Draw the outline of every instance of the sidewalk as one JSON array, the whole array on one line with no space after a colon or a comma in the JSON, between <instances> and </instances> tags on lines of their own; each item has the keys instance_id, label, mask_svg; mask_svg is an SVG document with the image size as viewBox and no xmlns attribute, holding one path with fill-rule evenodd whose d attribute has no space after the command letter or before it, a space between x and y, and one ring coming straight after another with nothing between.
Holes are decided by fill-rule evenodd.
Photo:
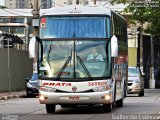
<instances>
[{"instance_id":1,"label":"sidewalk","mask_svg":"<svg viewBox=\"0 0 160 120\"><path fill-rule=\"evenodd\" d=\"M9 92L11 93L7 92L0 92L0 101L8 100L11 99L16 98L25 97L26 95L26 91L24 90L20 91Z\"/></svg>"}]
</instances>

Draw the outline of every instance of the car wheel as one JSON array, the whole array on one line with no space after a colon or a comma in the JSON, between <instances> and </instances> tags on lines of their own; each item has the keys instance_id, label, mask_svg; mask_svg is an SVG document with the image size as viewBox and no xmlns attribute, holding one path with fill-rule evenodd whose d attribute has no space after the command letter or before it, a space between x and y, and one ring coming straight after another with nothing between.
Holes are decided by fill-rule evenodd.
<instances>
[{"instance_id":1,"label":"car wheel","mask_svg":"<svg viewBox=\"0 0 160 120\"><path fill-rule=\"evenodd\" d=\"M144 89L140 91L138 95L139 96L141 97L144 96Z\"/></svg>"},{"instance_id":2,"label":"car wheel","mask_svg":"<svg viewBox=\"0 0 160 120\"><path fill-rule=\"evenodd\" d=\"M46 104L46 109L47 113L55 113L55 105L53 104Z\"/></svg>"},{"instance_id":3,"label":"car wheel","mask_svg":"<svg viewBox=\"0 0 160 120\"><path fill-rule=\"evenodd\" d=\"M103 104L103 111L106 112L111 112L112 110L112 103L110 104Z\"/></svg>"},{"instance_id":4,"label":"car wheel","mask_svg":"<svg viewBox=\"0 0 160 120\"><path fill-rule=\"evenodd\" d=\"M32 97L32 93L31 95L27 90L26 93L27 98L28 97Z\"/></svg>"},{"instance_id":5,"label":"car wheel","mask_svg":"<svg viewBox=\"0 0 160 120\"><path fill-rule=\"evenodd\" d=\"M123 107L123 98L117 101L116 102L116 107Z\"/></svg>"}]
</instances>

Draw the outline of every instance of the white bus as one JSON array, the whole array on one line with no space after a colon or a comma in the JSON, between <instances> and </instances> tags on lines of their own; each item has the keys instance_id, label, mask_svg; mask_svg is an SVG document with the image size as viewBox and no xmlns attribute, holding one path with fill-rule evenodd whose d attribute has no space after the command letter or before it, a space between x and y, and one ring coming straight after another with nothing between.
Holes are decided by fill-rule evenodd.
<instances>
[{"instance_id":1,"label":"white bus","mask_svg":"<svg viewBox=\"0 0 160 120\"><path fill-rule=\"evenodd\" d=\"M38 69L37 67L39 78L39 100L41 104L45 104L47 113L54 113L56 109L56 105L61 105L61 107L68 107L80 105L95 105L97 104L102 105L102 109L106 112L111 112L113 104L117 106L123 106L123 100L125 96L127 87L127 52L128 48L127 43L127 27L125 19L119 15L107 8L102 7L72 6L66 7L52 8L43 12L40 18L40 33L39 37L34 37L30 40L29 47L30 58L35 58L36 40L39 44L39 53L37 58L38 60Z\"/></svg>"}]
</instances>

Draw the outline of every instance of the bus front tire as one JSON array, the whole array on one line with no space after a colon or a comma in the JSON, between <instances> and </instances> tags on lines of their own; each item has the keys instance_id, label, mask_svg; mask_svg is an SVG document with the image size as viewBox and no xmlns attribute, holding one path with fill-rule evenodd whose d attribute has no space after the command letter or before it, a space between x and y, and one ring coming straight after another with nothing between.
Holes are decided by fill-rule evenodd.
<instances>
[{"instance_id":1,"label":"bus front tire","mask_svg":"<svg viewBox=\"0 0 160 120\"><path fill-rule=\"evenodd\" d=\"M110 104L103 104L103 111L106 112L111 112L112 110L112 103Z\"/></svg>"},{"instance_id":2,"label":"bus front tire","mask_svg":"<svg viewBox=\"0 0 160 120\"><path fill-rule=\"evenodd\" d=\"M46 104L46 109L47 113L55 113L55 105L53 104Z\"/></svg>"},{"instance_id":3,"label":"bus front tire","mask_svg":"<svg viewBox=\"0 0 160 120\"><path fill-rule=\"evenodd\" d=\"M116 107L123 107L123 98L117 101L116 102Z\"/></svg>"}]
</instances>

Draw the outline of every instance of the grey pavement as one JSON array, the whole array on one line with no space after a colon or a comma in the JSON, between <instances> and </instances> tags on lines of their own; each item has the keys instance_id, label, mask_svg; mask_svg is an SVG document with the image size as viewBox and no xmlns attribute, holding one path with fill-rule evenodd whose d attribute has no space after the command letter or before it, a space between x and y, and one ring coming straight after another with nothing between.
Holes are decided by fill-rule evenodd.
<instances>
[{"instance_id":1,"label":"grey pavement","mask_svg":"<svg viewBox=\"0 0 160 120\"><path fill-rule=\"evenodd\" d=\"M18 91L4 92L0 92L0 100L2 101L11 99L16 98L25 97L26 95L26 94L25 90L20 90L22 91Z\"/></svg>"},{"instance_id":2,"label":"grey pavement","mask_svg":"<svg viewBox=\"0 0 160 120\"><path fill-rule=\"evenodd\" d=\"M156 115L160 117L160 89L145 89L145 92L144 97L140 97L139 98L137 94L134 94L128 95L124 101L124 106L121 108L114 107L111 113L103 113L103 112L101 108L103 107L98 105L96 106L81 106L74 108L63 108L59 105L56 106L56 110L55 114L47 114L45 109L45 105L39 103L39 99L37 98L20 98L8 100L0 102L0 116L1 114L0 119L3 118L2 120L11 120L9 119L3 119L7 117L11 117L13 116L18 118L13 120L117 120L119 116L135 116L146 117L142 115ZM145 118L145 120L150 120L152 119ZM124 119L127 120L131 120L129 119ZM140 120L139 119L136 119L136 120ZM141 120L143 120L144 119L140 119Z\"/></svg>"}]
</instances>

